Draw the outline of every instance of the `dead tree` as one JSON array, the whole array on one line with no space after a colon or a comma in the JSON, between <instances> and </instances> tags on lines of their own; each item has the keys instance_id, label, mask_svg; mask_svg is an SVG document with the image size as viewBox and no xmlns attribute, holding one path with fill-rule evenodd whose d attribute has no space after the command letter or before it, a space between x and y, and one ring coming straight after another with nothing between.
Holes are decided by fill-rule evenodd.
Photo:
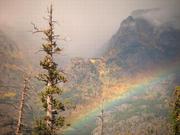
<instances>
[{"instance_id":1,"label":"dead tree","mask_svg":"<svg viewBox=\"0 0 180 135\"><path fill-rule=\"evenodd\" d=\"M99 58L101 59L93 58L95 59L91 59L91 63L96 64L98 65L99 71L98 69L99 73L99 77L101 81L104 86L102 87L108 87L109 84L106 84L104 80L107 71L106 70L106 65L104 59ZM98 117L100 120L101 124L101 128L100 135L104 135L104 116L105 118L104 113L104 98L102 93L101 95L100 110L100 115Z\"/></svg>"},{"instance_id":2,"label":"dead tree","mask_svg":"<svg viewBox=\"0 0 180 135\"><path fill-rule=\"evenodd\" d=\"M22 92L21 91L21 96L19 108L18 121L16 129L16 135L18 135L22 134L22 127L23 123L22 123L24 111L25 103L27 92L29 88L28 84L29 86L29 79L31 78L27 77L24 77L24 82Z\"/></svg>"},{"instance_id":3,"label":"dead tree","mask_svg":"<svg viewBox=\"0 0 180 135\"><path fill-rule=\"evenodd\" d=\"M98 116L101 122L101 133L100 131L101 135L104 135L104 100L103 98L101 105L101 112L100 116Z\"/></svg>"}]
</instances>

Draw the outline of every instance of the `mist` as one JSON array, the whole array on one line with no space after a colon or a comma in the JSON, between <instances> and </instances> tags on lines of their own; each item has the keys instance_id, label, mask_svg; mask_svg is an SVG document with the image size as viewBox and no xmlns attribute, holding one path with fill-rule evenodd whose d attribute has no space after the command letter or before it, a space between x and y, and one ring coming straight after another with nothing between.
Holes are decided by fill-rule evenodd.
<instances>
[{"instance_id":1,"label":"mist","mask_svg":"<svg viewBox=\"0 0 180 135\"><path fill-rule=\"evenodd\" d=\"M160 22L165 22L170 19L172 19L167 16L178 18L180 0L151 0L153 1L145 0L59 0L53 0L54 10L54 14L55 20L59 22L56 26L56 33L61 35L61 37L68 40L65 42L57 41L61 44L63 44L65 50L64 55L71 57L95 57L97 54L100 48L102 48L111 37L118 29L120 25L121 21L131 14L132 11L139 9L148 9L157 8L164 9L158 14L151 15L153 14L148 15L150 19L154 18ZM45 26L46 22L43 18L47 15L47 8L51 0L0 0L0 29L4 32L18 44L22 48L29 53L37 51L40 47L41 40L40 35L36 36L31 33L33 26L32 28L31 21L38 25L37 26L41 27Z\"/></svg>"}]
</instances>

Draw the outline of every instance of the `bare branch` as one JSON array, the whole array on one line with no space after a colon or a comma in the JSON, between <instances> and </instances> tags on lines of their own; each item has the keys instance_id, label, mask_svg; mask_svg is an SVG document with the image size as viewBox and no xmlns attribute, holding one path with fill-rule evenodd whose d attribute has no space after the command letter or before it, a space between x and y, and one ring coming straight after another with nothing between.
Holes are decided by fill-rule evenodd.
<instances>
[{"instance_id":1,"label":"bare branch","mask_svg":"<svg viewBox=\"0 0 180 135\"><path fill-rule=\"evenodd\" d=\"M34 23L30 23L32 24L34 29L33 33L44 32L44 31L39 29Z\"/></svg>"},{"instance_id":2,"label":"bare branch","mask_svg":"<svg viewBox=\"0 0 180 135\"><path fill-rule=\"evenodd\" d=\"M32 106L26 103L25 104L25 105L28 109L32 111L33 110Z\"/></svg>"},{"instance_id":3,"label":"bare branch","mask_svg":"<svg viewBox=\"0 0 180 135\"><path fill-rule=\"evenodd\" d=\"M44 50L39 50L34 53L36 54L40 52Z\"/></svg>"},{"instance_id":4,"label":"bare branch","mask_svg":"<svg viewBox=\"0 0 180 135\"><path fill-rule=\"evenodd\" d=\"M12 107L17 110L19 109L16 105L12 104L11 105Z\"/></svg>"}]
</instances>

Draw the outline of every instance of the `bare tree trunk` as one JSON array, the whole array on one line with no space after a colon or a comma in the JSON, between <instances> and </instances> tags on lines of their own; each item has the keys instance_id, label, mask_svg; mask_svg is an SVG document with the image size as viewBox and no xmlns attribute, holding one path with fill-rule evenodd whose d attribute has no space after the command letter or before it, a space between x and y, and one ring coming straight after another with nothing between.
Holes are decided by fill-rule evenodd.
<instances>
[{"instance_id":1,"label":"bare tree trunk","mask_svg":"<svg viewBox=\"0 0 180 135\"><path fill-rule=\"evenodd\" d=\"M48 116L47 121L47 126L51 128L51 130L53 126L52 121L53 116L52 111L52 97L53 96L49 95L47 97L47 118Z\"/></svg>"},{"instance_id":2,"label":"bare tree trunk","mask_svg":"<svg viewBox=\"0 0 180 135\"><path fill-rule=\"evenodd\" d=\"M48 94L46 98L47 104L47 119L46 124L49 129L53 132L55 130L53 130L54 128L54 117L56 116L54 116L52 103L53 97L50 93L49 96ZM52 9L53 11L52 6L52 5L51 3L50 9L49 22L50 30L49 41L50 39L50 43L53 47L53 29L52 14ZM51 54L49 54L50 59L53 60L53 54L51 51ZM47 85L50 86L52 86L52 84L50 80L49 80ZM55 133L51 133L53 134Z\"/></svg>"},{"instance_id":3,"label":"bare tree trunk","mask_svg":"<svg viewBox=\"0 0 180 135\"><path fill-rule=\"evenodd\" d=\"M21 95L20 105L19 110L18 121L16 131L16 135L20 135L21 134L21 130L23 115L25 101L25 98L28 87L27 85L28 83L28 78L25 78L24 81L24 85Z\"/></svg>"},{"instance_id":4,"label":"bare tree trunk","mask_svg":"<svg viewBox=\"0 0 180 135\"><path fill-rule=\"evenodd\" d=\"M52 131L53 127L53 116L52 109L53 111L52 104L52 95L48 95L46 100L47 102L47 122L46 120L47 127L49 127ZM48 87L49 86L52 84L48 83Z\"/></svg>"}]
</instances>

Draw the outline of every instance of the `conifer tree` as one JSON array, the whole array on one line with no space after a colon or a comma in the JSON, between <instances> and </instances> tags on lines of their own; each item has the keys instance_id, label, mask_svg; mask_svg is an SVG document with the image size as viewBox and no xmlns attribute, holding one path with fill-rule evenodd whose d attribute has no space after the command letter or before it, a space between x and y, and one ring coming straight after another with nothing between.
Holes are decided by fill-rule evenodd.
<instances>
[{"instance_id":1,"label":"conifer tree","mask_svg":"<svg viewBox=\"0 0 180 135\"><path fill-rule=\"evenodd\" d=\"M67 80L63 71L59 69L58 70L58 65L55 61L54 59L54 55L60 53L62 50L62 48L58 47L56 40L57 39L59 35L55 35L54 30L54 26L55 22L53 19L53 8L51 3L48 13L48 19L47 17L48 23L48 27L44 29L40 29L33 24L34 28L34 32L32 33L42 33L44 36L45 41L42 45L42 50L45 54L44 58L40 61L40 65L45 72L39 74L37 77L39 80L45 83L45 87L44 88L41 92L41 100L44 108L46 112L46 115L43 120L37 121L36 129L37 133L39 131L38 135L42 134L43 135L54 135L56 129L63 126L64 124L64 118L60 113L61 111L65 111L65 108L63 103L64 102L57 99L57 95L61 95L63 91L64 90L57 85L60 83L65 83Z\"/></svg>"}]
</instances>

